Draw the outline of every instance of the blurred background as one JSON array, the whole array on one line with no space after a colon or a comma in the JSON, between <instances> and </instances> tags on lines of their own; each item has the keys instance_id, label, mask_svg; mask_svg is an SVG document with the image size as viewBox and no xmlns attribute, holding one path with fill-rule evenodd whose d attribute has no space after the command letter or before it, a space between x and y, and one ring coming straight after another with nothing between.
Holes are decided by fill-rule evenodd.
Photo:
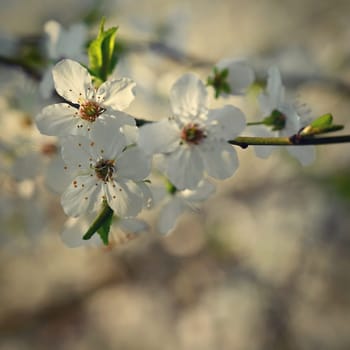
<instances>
[{"instance_id":1,"label":"blurred background","mask_svg":"<svg viewBox=\"0 0 350 350\"><path fill-rule=\"evenodd\" d=\"M125 53L118 66L120 75L132 77L138 84L137 97L128 110L137 117L156 120L169 115L168 93L172 84L183 72L194 71L204 79L210 74L213 64L223 58L246 58L260 78L264 80L268 66L275 64L281 69L283 81L291 95L308 104L314 117L331 111L337 124L345 125L345 133L349 133L350 87L350 4L347 0L240 1L236 0L215 2L206 0L183 1L167 0L133 1L45 0L1 0L0 23L0 115L1 121L0 148L0 349L119 349L260 350L264 349L347 350L350 346L350 155L348 144L317 147L317 161L304 169L282 149L267 160L256 159L253 149L237 150L241 166L231 179L218 183L215 195L205 202L200 212L183 214L171 235L161 237L155 229L157 211L143 212L141 216L152 226L151 232L125 244L117 244L108 248L66 248L60 237L65 218L59 202L59 196L47 187L52 157L52 140L38 134L32 119L48 101L37 100L38 77L31 71L22 72L9 57L18 54L18 39L30 42L43 35L45 22L55 20L67 27L88 17L90 38L96 35L101 15L106 15L106 27L119 26L118 35ZM228 100L246 112L248 120L256 118L257 110L253 100L235 97Z\"/></svg>"}]
</instances>

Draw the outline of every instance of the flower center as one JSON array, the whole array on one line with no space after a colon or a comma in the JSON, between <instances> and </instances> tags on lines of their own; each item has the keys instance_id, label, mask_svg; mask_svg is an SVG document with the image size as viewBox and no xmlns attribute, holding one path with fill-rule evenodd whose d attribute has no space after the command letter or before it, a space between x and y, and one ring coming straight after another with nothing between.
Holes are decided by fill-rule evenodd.
<instances>
[{"instance_id":1,"label":"flower center","mask_svg":"<svg viewBox=\"0 0 350 350\"><path fill-rule=\"evenodd\" d=\"M205 131L196 123L189 123L182 129L181 134L181 139L186 142L190 144L194 144L197 145L202 142L202 141L206 136Z\"/></svg>"},{"instance_id":2,"label":"flower center","mask_svg":"<svg viewBox=\"0 0 350 350\"><path fill-rule=\"evenodd\" d=\"M106 110L95 101L90 101L88 100L79 105L79 114L81 118L88 121L93 122Z\"/></svg>"},{"instance_id":3,"label":"flower center","mask_svg":"<svg viewBox=\"0 0 350 350\"><path fill-rule=\"evenodd\" d=\"M94 169L97 177L105 182L112 180L114 172L116 170L114 166L115 161L113 160L108 160L100 159L95 165Z\"/></svg>"},{"instance_id":4,"label":"flower center","mask_svg":"<svg viewBox=\"0 0 350 350\"><path fill-rule=\"evenodd\" d=\"M268 126L271 126L273 131L276 131L281 130L285 128L286 120L287 119L286 115L278 110L276 110L276 109L272 111L270 116L266 117L264 120L264 124Z\"/></svg>"}]
</instances>

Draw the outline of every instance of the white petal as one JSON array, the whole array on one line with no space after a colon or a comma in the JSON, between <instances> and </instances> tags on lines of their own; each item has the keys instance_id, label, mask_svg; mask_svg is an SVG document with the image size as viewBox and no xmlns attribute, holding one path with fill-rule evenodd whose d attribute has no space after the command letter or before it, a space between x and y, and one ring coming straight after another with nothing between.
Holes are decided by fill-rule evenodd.
<instances>
[{"instance_id":1,"label":"white petal","mask_svg":"<svg viewBox=\"0 0 350 350\"><path fill-rule=\"evenodd\" d=\"M268 78L266 92L261 94L258 98L259 100L260 107L264 115L265 116L269 116L274 109L278 109L284 102L284 89L281 78L280 73L277 67L274 66L269 68L268 73Z\"/></svg>"},{"instance_id":2,"label":"white petal","mask_svg":"<svg viewBox=\"0 0 350 350\"><path fill-rule=\"evenodd\" d=\"M138 143L140 147L145 153L150 155L156 153L167 153L172 152L178 147L180 140L180 131L177 125L174 121L163 120L161 121L147 124L140 127L139 132L139 138Z\"/></svg>"},{"instance_id":3,"label":"white petal","mask_svg":"<svg viewBox=\"0 0 350 350\"><path fill-rule=\"evenodd\" d=\"M231 105L227 105L222 108L218 109L210 110L208 116L209 127L212 131L215 137L225 140L232 140L237 136L245 129L246 125L245 117L243 113L239 109Z\"/></svg>"},{"instance_id":4,"label":"white petal","mask_svg":"<svg viewBox=\"0 0 350 350\"><path fill-rule=\"evenodd\" d=\"M227 68L229 71L228 80L231 90L231 94L241 94L245 93L248 87L254 82L255 76L253 69L244 61L240 61L229 59L225 60L221 60L217 65L221 70Z\"/></svg>"},{"instance_id":5,"label":"white petal","mask_svg":"<svg viewBox=\"0 0 350 350\"><path fill-rule=\"evenodd\" d=\"M96 181L95 177L87 175L76 177L73 181L68 187L63 194L61 198L61 203L65 213L69 216L76 217L89 212L94 211L101 205L102 201L101 181Z\"/></svg>"},{"instance_id":6,"label":"white petal","mask_svg":"<svg viewBox=\"0 0 350 350\"><path fill-rule=\"evenodd\" d=\"M127 233L138 233L147 231L149 228L148 224L143 220L132 218L128 218L130 219L121 219L117 221L117 223L121 230L122 230Z\"/></svg>"},{"instance_id":7,"label":"white petal","mask_svg":"<svg viewBox=\"0 0 350 350\"><path fill-rule=\"evenodd\" d=\"M201 181L196 189L192 191L188 191L188 193L186 189L181 195L188 201L193 202L198 202L206 200L209 196L215 192L215 186L207 180L202 180L204 181Z\"/></svg>"},{"instance_id":8,"label":"white petal","mask_svg":"<svg viewBox=\"0 0 350 350\"><path fill-rule=\"evenodd\" d=\"M104 185L106 197L107 201L109 205L115 212L117 216L122 218L126 217L135 216L142 210L143 206L143 199L142 194L136 184L130 181L125 183L117 182L113 181L108 183Z\"/></svg>"},{"instance_id":9,"label":"white petal","mask_svg":"<svg viewBox=\"0 0 350 350\"><path fill-rule=\"evenodd\" d=\"M93 142L92 150L94 157L101 157L105 159L115 159L122 151L126 145L126 141L124 136L120 130L120 125L119 121L115 118L108 118L104 119L97 119L94 124L94 127L92 128L90 136Z\"/></svg>"},{"instance_id":10,"label":"white petal","mask_svg":"<svg viewBox=\"0 0 350 350\"><path fill-rule=\"evenodd\" d=\"M58 94L67 100L77 104L79 104L83 98L83 100L90 99L93 94L94 90L93 85L92 87L91 77L86 68L77 62L69 59L65 59L58 62L55 66L52 71L53 78L56 90Z\"/></svg>"},{"instance_id":11,"label":"white petal","mask_svg":"<svg viewBox=\"0 0 350 350\"><path fill-rule=\"evenodd\" d=\"M62 148L61 149L62 157L64 161L68 167L70 172L81 171L90 171L90 165L93 160L91 158L91 142L88 138L81 136L74 136L70 135L61 139Z\"/></svg>"},{"instance_id":12,"label":"white petal","mask_svg":"<svg viewBox=\"0 0 350 350\"><path fill-rule=\"evenodd\" d=\"M88 31L86 25L79 23L75 23L66 30L62 31L60 39L57 44L57 51L61 57L65 57L66 58L70 57L76 59L81 58L84 48L85 42L87 38Z\"/></svg>"},{"instance_id":13,"label":"white petal","mask_svg":"<svg viewBox=\"0 0 350 350\"><path fill-rule=\"evenodd\" d=\"M160 233L164 234L168 234L174 228L179 216L184 212L186 208L185 203L181 199L176 196L173 196L168 203L166 203L162 209L159 214L159 218L158 220L157 227Z\"/></svg>"},{"instance_id":14,"label":"white petal","mask_svg":"<svg viewBox=\"0 0 350 350\"><path fill-rule=\"evenodd\" d=\"M205 169L208 175L218 179L225 179L233 175L238 167L238 159L236 151L232 146L226 143L220 143L209 149L201 153L204 163Z\"/></svg>"},{"instance_id":15,"label":"white petal","mask_svg":"<svg viewBox=\"0 0 350 350\"><path fill-rule=\"evenodd\" d=\"M193 189L197 186L199 182L203 177L204 173L203 166L203 162L201 157L196 146L190 147L185 146L181 147L174 152L167 156L166 160L167 162L167 166L166 173L171 182L179 189L181 190L185 188Z\"/></svg>"},{"instance_id":16,"label":"white petal","mask_svg":"<svg viewBox=\"0 0 350 350\"><path fill-rule=\"evenodd\" d=\"M75 248L83 246L90 246L101 245L101 240L98 234L96 234L88 240L84 240L82 238L87 231L89 227L92 223L94 219L94 216L89 215L90 220L85 217L74 218L72 217L68 218L64 226L63 231L61 234L61 238L65 245L71 248Z\"/></svg>"},{"instance_id":17,"label":"white petal","mask_svg":"<svg viewBox=\"0 0 350 350\"><path fill-rule=\"evenodd\" d=\"M122 177L120 178L131 179L135 181L140 181L146 178L150 174L151 168L151 161L150 157L146 156L144 152L139 148L134 146L129 148L128 148L123 152L117 160L116 165L117 172L116 174L117 178Z\"/></svg>"},{"instance_id":18,"label":"white petal","mask_svg":"<svg viewBox=\"0 0 350 350\"><path fill-rule=\"evenodd\" d=\"M170 99L173 113L177 116L188 117L194 117L198 116L205 111L208 103L207 98L207 92L205 86L202 82L195 74L187 73L177 80L173 86L170 93Z\"/></svg>"},{"instance_id":19,"label":"white petal","mask_svg":"<svg viewBox=\"0 0 350 350\"><path fill-rule=\"evenodd\" d=\"M53 136L73 135L78 133L80 129L76 126L80 123L81 119L74 114L78 111L73 107L64 103L50 105L44 108L40 114L36 116L36 123L39 130L42 134Z\"/></svg>"},{"instance_id":20,"label":"white petal","mask_svg":"<svg viewBox=\"0 0 350 350\"><path fill-rule=\"evenodd\" d=\"M57 60L59 58L57 52L57 46L61 33L62 29L61 25L57 21L51 20L47 22L46 22L44 26L44 31L47 37L46 43L46 47L48 52L48 56L49 58Z\"/></svg>"},{"instance_id":21,"label":"white petal","mask_svg":"<svg viewBox=\"0 0 350 350\"><path fill-rule=\"evenodd\" d=\"M102 84L97 91L96 96L97 101L101 101L102 105L105 107L109 107L115 110L123 110L127 108L133 100L135 95L133 89L136 84L132 80L127 78L122 79L118 80L107 81Z\"/></svg>"},{"instance_id":22,"label":"white petal","mask_svg":"<svg viewBox=\"0 0 350 350\"><path fill-rule=\"evenodd\" d=\"M300 162L303 166L307 166L312 164L315 160L316 155L315 152L315 147L313 146L288 146L287 148L288 152Z\"/></svg>"},{"instance_id":23,"label":"white petal","mask_svg":"<svg viewBox=\"0 0 350 350\"><path fill-rule=\"evenodd\" d=\"M62 193L67 187L71 181L72 177L69 172L65 171L64 168L65 164L61 156L57 155L51 160L47 167L45 174L45 184L53 191L57 193Z\"/></svg>"},{"instance_id":24,"label":"white petal","mask_svg":"<svg viewBox=\"0 0 350 350\"><path fill-rule=\"evenodd\" d=\"M117 120L120 125L121 129L122 128L125 126L136 126L136 122L134 118L128 114L121 111L115 111L110 109L103 113L98 119L108 119L113 118Z\"/></svg>"},{"instance_id":25,"label":"white petal","mask_svg":"<svg viewBox=\"0 0 350 350\"><path fill-rule=\"evenodd\" d=\"M39 91L42 98L47 99L52 96L52 94L54 90L54 84L52 74L52 66L50 66L45 70L39 85Z\"/></svg>"}]
</instances>

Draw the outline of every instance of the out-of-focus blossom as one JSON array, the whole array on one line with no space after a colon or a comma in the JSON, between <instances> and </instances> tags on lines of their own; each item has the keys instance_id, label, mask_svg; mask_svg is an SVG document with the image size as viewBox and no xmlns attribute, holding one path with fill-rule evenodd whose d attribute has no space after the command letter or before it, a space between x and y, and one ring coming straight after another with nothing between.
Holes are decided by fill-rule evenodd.
<instances>
[{"instance_id":1,"label":"out-of-focus blossom","mask_svg":"<svg viewBox=\"0 0 350 350\"><path fill-rule=\"evenodd\" d=\"M84 246L98 247L102 247L103 243L100 237L96 232L89 240L85 240L82 238L95 218L91 215L87 215L86 217L72 218L73 217L68 218L64 226L61 236L62 240L68 247L73 248ZM111 227L109 234L109 247L117 246L125 244L134 239L138 238L143 233L147 232L148 226L143 220L135 218L125 218L127 219L114 218Z\"/></svg>"},{"instance_id":2,"label":"out-of-focus blossom","mask_svg":"<svg viewBox=\"0 0 350 350\"><path fill-rule=\"evenodd\" d=\"M289 137L295 134L309 123L307 122L294 105L286 101L285 94L285 89L282 83L280 72L277 67L271 67L268 71L267 89L259 97L260 108L263 115L269 120L268 125L251 126L250 129L255 135L263 137ZM315 158L315 148L312 146L287 146L288 152L300 162L304 166L311 164ZM255 151L258 157L266 158L271 154L273 150L280 146L255 146Z\"/></svg>"},{"instance_id":3,"label":"out-of-focus blossom","mask_svg":"<svg viewBox=\"0 0 350 350\"><path fill-rule=\"evenodd\" d=\"M160 233L165 234L170 233L175 227L177 221L182 213L189 210L198 210L202 202L204 202L215 190L215 186L207 180L204 180L199 183L198 187L193 190L186 189L184 190L175 190L171 191L163 187L152 188L156 202L157 200L161 206L157 223L157 228Z\"/></svg>"},{"instance_id":4,"label":"out-of-focus blossom","mask_svg":"<svg viewBox=\"0 0 350 350\"><path fill-rule=\"evenodd\" d=\"M81 23L77 23L72 25L66 29L59 23L53 20L47 21L44 26L44 31L46 36L45 49L50 63L44 72L40 85L40 92L43 98L48 98L51 96L54 89L54 84L52 76L52 69L54 64L65 58L69 58L77 61L83 64L87 64L88 61L86 53L86 44L88 37L88 30L85 24Z\"/></svg>"}]
</instances>

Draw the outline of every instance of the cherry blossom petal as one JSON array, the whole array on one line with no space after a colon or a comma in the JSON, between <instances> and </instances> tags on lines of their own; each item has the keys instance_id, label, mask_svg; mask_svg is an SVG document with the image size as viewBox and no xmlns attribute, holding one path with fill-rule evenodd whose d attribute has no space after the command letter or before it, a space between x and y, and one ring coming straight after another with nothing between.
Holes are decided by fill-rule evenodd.
<instances>
[{"instance_id":1,"label":"cherry blossom petal","mask_svg":"<svg viewBox=\"0 0 350 350\"><path fill-rule=\"evenodd\" d=\"M65 170L65 164L61 156L62 155L57 155L52 158L47 167L44 178L45 178L45 184L53 191L57 193L63 193L71 181L74 176L70 172Z\"/></svg>"},{"instance_id":2,"label":"cherry blossom petal","mask_svg":"<svg viewBox=\"0 0 350 350\"><path fill-rule=\"evenodd\" d=\"M201 80L195 75L190 73L187 73L177 80L173 86L170 93L170 100L172 108L173 113L177 116L182 117L194 117L198 116L206 110L208 102L207 92L205 86Z\"/></svg>"},{"instance_id":3,"label":"cherry blossom petal","mask_svg":"<svg viewBox=\"0 0 350 350\"><path fill-rule=\"evenodd\" d=\"M133 146L135 147L127 148L118 158L116 164L117 171L116 174L117 178L122 178L131 179L135 181L140 181L146 178L150 174L151 168L151 160L139 147Z\"/></svg>"},{"instance_id":4,"label":"cherry blossom petal","mask_svg":"<svg viewBox=\"0 0 350 350\"><path fill-rule=\"evenodd\" d=\"M117 221L117 225L119 226L121 230L127 233L139 233L147 231L149 228L148 224L143 220L138 219L134 218L128 218L124 219L120 219Z\"/></svg>"},{"instance_id":5,"label":"cherry blossom petal","mask_svg":"<svg viewBox=\"0 0 350 350\"><path fill-rule=\"evenodd\" d=\"M140 147L145 153L150 155L156 153L168 153L173 151L179 146L180 138L180 131L177 125L174 121L163 120L161 121L147 124L142 126L139 130L139 138L138 143Z\"/></svg>"},{"instance_id":6,"label":"cherry blossom petal","mask_svg":"<svg viewBox=\"0 0 350 350\"><path fill-rule=\"evenodd\" d=\"M65 222L63 230L61 234L61 239L65 245L71 248L75 248L83 246L98 246L102 244L101 239L98 234L93 235L89 240L85 240L82 238L95 218L93 215L89 215L86 217L81 217L75 218L71 217Z\"/></svg>"},{"instance_id":7,"label":"cherry blossom petal","mask_svg":"<svg viewBox=\"0 0 350 350\"><path fill-rule=\"evenodd\" d=\"M210 110L208 114L208 120L210 127L213 131L214 137L220 138L224 140L232 140L237 136L245 129L246 125L245 117L243 113L239 109L231 105L227 105L222 108Z\"/></svg>"},{"instance_id":8,"label":"cherry blossom petal","mask_svg":"<svg viewBox=\"0 0 350 350\"><path fill-rule=\"evenodd\" d=\"M90 136L93 141L92 144L91 151L95 159L101 157L105 159L115 159L122 151L126 145L126 141L124 135L120 131L120 124L118 120L114 118L108 118L101 120L98 119L94 124L94 127L92 128Z\"/></svg>"},{"instance_id":9,"label":"cherry blossom petal","mask_svg":"<svg viewBox=\"0 0 350 350\"><path fill-rule=\"evenodd\" d=\"M125 78L117 80L107 81L102 84L97 91L96 96L97 101L101 101L102 105L105 107L109 107L115 110L123 110L127 108L133 100L135 95L133 90L136 84L131 79Z\"/></svg>"},{"instance_id":10,"label":"cherry blossom petal","mask_svg":"<svg viewBox=\"0 0 350 350\"><path fill-rule=\"evenodd\" d=\"M284 87L283 87L280 73L277 67L274 66L269 68L268 73L268 78L266 92L262 93L258 98L259 99L260 107L265 117L266 116L270 115L273 110L276 109L284 103Z\"/></svg>"},{"instance_id":11,"label":"cherry blossom petal","mask_svg":"<svg viewBox=\"0 0 350 350\"><path fill-rule=\"evenodd\" d=\"M94 89L92 85L91 77L86 68L77 62L69 59L65 59L57 63L53 69L52 72L54 82L57 93L68 101L78 104L83 100L90 99L94 93Z\"/></svg>"},{"instance_id":12,"label":"cherry blossom petal","mask_svg":"<svg viewBox=\"0 0 350 350\"><path fill-rule=\"evenodd\" d=\"M39 130L42 134L53 136L58 136L78 134L80 133L78 126L81 121L79 117L75 115L77 110L71 106L67 104L63 103L55 104L44 107L40 114L36 116L36 123Z\"/></svg>"},{"instance_id":13,"label":"cherry blossom petal","mask_svg":"<svg viewBox=\"0 0 350 350\"><path fill-rule=\"evenodd\" d=\"M116 120L119 124L121 128L125 126L125 125L130 126L136 126L136 122L134 118L128 114L121 111L107 110L96 120L104 120L109 119L111 118Z\"/></svg>"},{"instance_id":14,"label":"cherry blossom petal","mask_svg":"<svg viewBox=\"0 0 350 350\"><path fill-rule=\"evenodd\" d=\"M187 193L187 190L181 192L182 197L186 199L186 201L194 202L198 202L206 200L209 196L215 192L215 186L210 182L206 180L202 180L204 181L201 181L196 189L192 191L188 191Z\"/></svg>"},{"instance_id":15,"label":"cherry blossom petal","mask_svg":"<svg viewBox=\"0 0 350 350\"><path fill-rule=\"evenodd\" d=\"M63 194L61 198L61 203L65 213L69 216L75 217L79 216L88 212L95 211L99 206L102 202L101 181L100 183L96 181L96 178L89 175L77 176L68 187Z\"/></svg>"},{"instance_id":16,"label":"cherry blossom petal","mask_svg":"<svg viewBox=\"0 0 350 350\"><path fill-rule=\"evenodd\" d=\"M113 181L103 184L106 197L107 201L109 205L115 212L118 217L130 217L135 216L142 210L143 206L143 199L142 194L136 184L130 181L124 183L120 182Z\"/></svg>"},{"instance_id":17,"label":"cherry blossom petal","mask_svg":"<svg viewBox=\"0 0 350 350\"><path fill-rule=\"evenodd\" d=\"M157 225L159 232L163 234L167 234L171 232L174 228L179 217L186 209L186 204L181 199L174 195L164 206L159 213L159 217Z\"/></svg>"},{"instance_id":18,"label":"cherry blossom petal","mask_svg":"<svg viewBox=\"0 0 350 350\"><path fill-rule=\"evenodd\" d=\"M228 78L227 80L230 86L231 90L231 94L239 95L245 93L248 87L254 82L255 76L253 69L244 61L239 61L230 59L226 59L219 62L216 66L221 70L227 68L229 72Z\"/></svg>"},{"instance_id":19,"label":"cherry blossom petal","mask_svg":"<svg viewBox=\"0 0 350 350\"><path fill-rule=\"evenodd\" d=\"M287 148L288 152L300 162L303 166L307 166L312 164L315 160L316 156L315 147L311 146L288 146Z\"/></svg>"},{"instance_id":20,"label":"cherry blossom petal","mask_svg":"<svg viewBox=\"0 0 350 350\"><path fill-rule=\"evenodd\" d=\"M73 136L71 135L61 139L62 147L61 151L62 153L62 157L68 168L70 172L79 172L83 171L87 172L91 172L90 166L91 162L91 142L88 138L81 136Z\"/></svg>"},{"instance_id":21,"label":"cherry blossom petal","mask_svg":"<svg viewBox=\"0 0 350 350\"><path fill-rule=\"evenodd\" d=\"M230 145L226 143L222 143L212 147L201 153L206 171L208 175L221 180L225 179L233 175L238 167L238 159L237 154L234 148Z\"/></svg>"},{"instance_id":22,"label":"cherry blossom petal","mask_svg":"<svg viewBox=\"0 0 350 350\"><path fill-rule=\"evenodd\" d=\"M204 173L203 162L201 157L198 151L197 147L188 147L184 146L179 148L174 152L170 154L165 158L167 162L167 169L166 173L170 180L177 188L181 190L185 188L194 189L202 178Z\"/></svg>"}]
</instances>

